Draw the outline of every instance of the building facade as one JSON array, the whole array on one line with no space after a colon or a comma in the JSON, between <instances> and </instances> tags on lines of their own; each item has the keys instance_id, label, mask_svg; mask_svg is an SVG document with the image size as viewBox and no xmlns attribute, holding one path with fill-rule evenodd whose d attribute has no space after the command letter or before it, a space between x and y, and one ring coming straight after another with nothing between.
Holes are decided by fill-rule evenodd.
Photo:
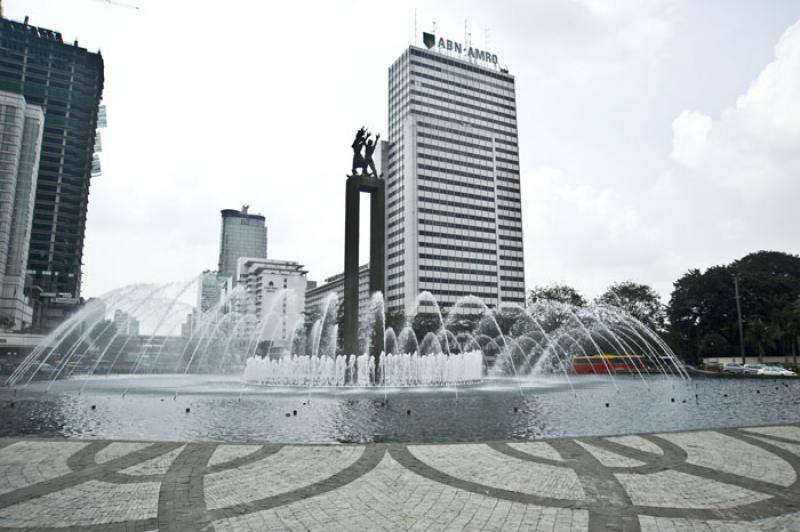
<instances>
[{"instance_id":1,"label":"building facade","mask_svg":"<svg viewBox=\"0 0 800 532\"><path fill-rule=\"evenodd\" d=\"M29 294L30 286L26 286L26 272L39 161L44 121L44 114L40 107L27 104L24 97L16 93L0 92L0 315L4 326L14 329L20 329L31 325L33 312Z\"/></svg>"},{"instance_id":2,"label":"building facade","mask_svg":"<svg viewBox=\"0 0 800 532\"><path fill-rule=\"evenodd\" d=\"M266 259L267 255L267 230L264 216L257 214L248 214L248 206L243 206L241 210L227 209L221 211L222 219L218 271L220 275L231 277L236 281L236 272L239 259L244 257Z\"/></svg>"},{"instance_id":3,"label":"building facade","mask_svg":"<svg viewBox=\"0 0 800 532\"><path fill-rule=\"evenodd\" d=\"M232 310L242 316L251 316L255 318L248 327L259 327L258 336L259 341L272 341L272 350L288 349L295 329L303 320L304 312L307 272L302 265L294 261L275 260L243 257L239 259L236 276L238 293L231 296ZM251 331L243 327L242 333L248 337Z\"/></svg>"},{"instance_id":4,"label":"building facade","mask_svg":"<svg viewBox=\"0 0 800 532\"><path fill-rule=\"evenodd\" d=\"M37 326L51 328L80 303L82 256L99 105L102 97L104 78L104 66L102 56L73 44L64 43L60 33L22 23L0 18L0 90L23 94L28 104L42 107L45 119L27 264L27 271L35 285L41 288L41 315L37 317Z\"/></svg>"},{"instance_id":5,"label":"building facade","mask_svg":"<svg viewBox=\"0 0 800 532\"><path fill-rule=\"evenodd\" d=\"M206 270L200 274L198 281L197 308L199 312L204 313L216 306L219 302L223 291L223 286L225 282L224 278L221 278L216 271L212 271Z\"/></svg>"},{"instance_id":6,"label":"building facade","mask_svg":"<svg viewBox=\"0 0 800 532\"><path fill-rule=\"evenodd\" d=\"M326 300L331 294L335 294L339 305L343 304L344 290L344 273L341 273L325 279L323 284L308 288L305 293L305 313L321 311ZM359 323L365 323L369 309L370 300L369 283L369 264L364 264L359 267Z\"/></svg>"},{"instance_id":7,"label":"building facade","mask_svg":"<svg viewBox=\"0 0 800 532\"><path fill-rule=\"evenodd\" d=\"M116 309L113 316L113 321L117 334L133 337L138 337L140 332L140 322L132 315L119 309Z\"/></svg>"},{"instance_id":8,"label":"building facade","mask_svg":"<svg viewBox=\"0 0 800 532\"><path fill-rule=\"evenodd\" d=\"M438 51L435 36L430 49L410 46L389 69L389 143L385 166L387 218L386 293L388 311L413 312L418 293L430 291L443 308L451 307L461 296L476 295L489 307L498 307L505 303L524 303L524 270L515 83L513 75L478 59L464 59Z\"/></svg>"}]
</instances>

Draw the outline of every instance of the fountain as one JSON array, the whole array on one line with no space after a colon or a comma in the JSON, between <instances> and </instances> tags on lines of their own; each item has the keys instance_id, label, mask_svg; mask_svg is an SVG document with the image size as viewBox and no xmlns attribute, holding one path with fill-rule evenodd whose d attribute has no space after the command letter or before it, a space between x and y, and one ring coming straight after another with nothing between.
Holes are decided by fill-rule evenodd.
<instances>
[{"instance_id":1,"label":"fountain","mask_svg":"<svg viewBox=\"0 0 800 532\"><path fill-rule=\"evenodd\" d=\"M591 372L606 374L612 383L619 372L644 379L653 374L686 377L685 370L659 335L619 308L603 305L577 307L553 301L491 309L480 299L468 295L444 312L429 292L419 294L413 313L397 331L387 326L382 294L376 293L370 302L368 316L360 325L357 353L344 353L339 335L339 303L334 294L323 302L319 317L310 323L302 319L293 324L287 339L277 334L283 301L303 295L281 291L261 316L251 313L247 293L235 288L205 313L190 313L186 295L197 281L164 285L133 285L114 290L89 303L43 340L6 381L9 386L24 386L45 380L48 390L57 381L124 375L144 379L153 374L240 374L244 383L279 387L326 388L349 387L441 387L490 383L511 386L542 378L558 378L570 383L575 380L575 357L585 360L597 357ZM115 326L110 317L120 314L140 322L145 335L129 335ZM612 366L610 356L632 363ZM183 320L183 335L177 334Z\"/></svg>"}]
</instances>

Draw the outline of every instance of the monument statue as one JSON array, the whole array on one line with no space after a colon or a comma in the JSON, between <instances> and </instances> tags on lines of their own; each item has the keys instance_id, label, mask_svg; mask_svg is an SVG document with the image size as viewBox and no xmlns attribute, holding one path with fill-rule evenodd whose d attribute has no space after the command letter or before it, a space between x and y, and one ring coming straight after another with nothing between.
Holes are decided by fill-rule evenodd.
<instances>
[{"instance_id":1,"label":"monument statue","mask_svg":"<svg viewBox=\"0 0 800 532\"><path fill-rule=\"evenodd\" d=\"M351 146L353 150L353 159L351 175L355 176L358 175L357 170L362 170L360 175L365 176L379 177L377 171L373 157L374 152L377 146L380 134L376 135L374 141L370 139L371 135L365 127L361 127L357 132L354 140ZM365 153L362 156L362 147Z\"/></svg>"},{"instance_id":2,"label":"monument statue","mask_svg":"<svg viewBox=\"0 0 800 532\"><path fill-rule=\"evenodd\" d=\"M370 195L370 213L369 290L370 294L385 293L385 262L386 234L385 181L379 177L373 157L381 135L376 135L372 138L366 127L361 127L357 132L352 144L353 154L352 171L346 182L345 229L343 306L343 323L339 333L343 340L343 351L349 357L359 355L359 309L360 279L359 245L360 241L360 197L363 192ZM373 358L372 369L368 369L370 382L379 382L382 376L378 358L384 346L383 327L379 327L377 337L371 344L370 354ZM353 359L348 357L348 368L345 379L349 383L360 382L355 365L351 364Z\"/></svg>"}]
</instances>

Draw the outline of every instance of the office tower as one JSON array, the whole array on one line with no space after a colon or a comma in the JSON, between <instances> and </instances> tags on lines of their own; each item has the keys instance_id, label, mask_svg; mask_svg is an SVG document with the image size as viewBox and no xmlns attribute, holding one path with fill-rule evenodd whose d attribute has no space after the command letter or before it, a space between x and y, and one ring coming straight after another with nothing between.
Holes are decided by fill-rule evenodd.
<instances>
[{"instance_id":1,"label":"office tower","mask_svg":"<svg viewBox=\"0 0 800 532\"><path fill-rule=\"evenodd\" d=\"M273 340L272 348L288 348L294 329L302 322L305 303L306 281L307 272L302 265L294 261L276 260L260 258L239 258L236 277L243 294L232 298L232 308L241 316L251 316L256 319L248 322L250 329L243 327L239 328L248 336L253 327L259 327L259 340Z\"/></svg>"},{"instance_id":2,"label":"office tower","mask_svg":"<svg viewBox=\"0 0 800 532\"><path fill-rule=\"evenodd\" d=\"M27 18L24 24L0 18L0 90L22 94L28 104L41 106L45 118L27 267L33 283L41 288L41 314L35 318L38 326L51 328L80 302L82 255L99 104L102 96L104 77L103 59L99 53L92 53L77 45L64 43L60 33L28 25Z\"/></svg>"},{"instance_id":3,"label":"office tower","mask_svg":"<svg viewBox=\"0 0 800 532\"><path fill-rule=\"evenodd\" d=\"M267 230L265 226L265 217L259 214L249 214L247 204L241 210L227 209L221 211L222 219L218 272L222 276L232 277L237 282L236 273L238 260L243 257L265 259L267 255Z\"/></svg>"},{"instance_id":4,"label":"office tower","mask_svg":"<svg viewBox=\"0 0 800 532\"><path fill-rule=\"evenodd\" d=\"M31 325L33 308L25 284L34 199L42 137L44 116L40 107L27 104L25 98L17 93L0 92L0 180L0 321L0 326L18 329Z\"/></svg>"},{"instance_id":5,"label":"office tower","mask_svg":"<svg viewBox=\"0 0 800 532\"><path fill-rule=\"evenodd\" d=\"M497 58L491 54L426 34L423 41L429 49L410 46L389 69L389 142L385 175L387 182L387 256L386 278L388 310L412 312L417 295L425 290L433 293L441 306L447 308L463 296L475 295L491 308L507 303L524 303L524 270L515 89L514 77L504 69L495 69Z\"/></svg>"},{"instance_id":6,"label":"office tower","mask_svg":"<svg viewBox=\"0 0 800 532\"><path fill-rule=\"evenodd\" d=\"M221 296L224 280L219 277L216 271L211 271L207 270L202 272L198 280L198 298L196 307L202 314L211 309L219 303Z\"/></svg>"}]
</instances>

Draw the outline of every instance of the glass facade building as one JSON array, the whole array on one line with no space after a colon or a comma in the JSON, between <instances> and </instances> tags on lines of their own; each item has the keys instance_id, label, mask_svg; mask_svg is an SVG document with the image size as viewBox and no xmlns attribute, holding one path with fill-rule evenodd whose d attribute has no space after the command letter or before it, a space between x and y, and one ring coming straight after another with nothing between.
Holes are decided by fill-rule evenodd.
<instances>
[{"instance_id":1,"label":"glass facade building","mask_svg":"<svg viewBox=\"0 0 800 532\"><path fill-rule=\"evenodd\" d=\"M46 314L48 305L75 304L80 297L83 246L98 113L104 82L104 67L101 55L72 44L64 43L60 33L5 19L0 19L0 90L22 94L28 103L42 108L45 118L26 271L41 289L42 307ZM39 321L40 326L49 326Z\"/></svg>"},{"instance_id":2,"label":"glass facade building","mask_svg":"<svg viewBox=\"0 0 800 532\"><path fill-rule=\"evenodd\" d=\"M490 308L512 303L524 303L524 271L515 82L511 73L411 45L389 69L389 146L384 160L387 206L386 295L388 310L412 313L418 293L430 291L442 307L452 306L459 298L469 295L477 296Z\"/></svg>"},{"instance_id":3,"label":"glass facade building","mask_svg":"<svg viewBox=\"0 0 800 532\"><path fill-rule=\"evenodd\" d=\"M267 229L265 225L265 217L259 214L248 214L248 206L243 206L241 212L234 209L225 209L221 211L222 221L218 270L219 275L230 277L237 281L237 262L241 257L265 259L267 255Z\"/></svg>"},{"instance_id":4,"label":"glass facade building","mask_svg":"<svg viewBox=\"0 0 800 532\"><path fill-rule=\"evenodd\" d=\"M26 286L26 272L37 176L41 146L44 116L40 107L27 104L25 98L18 94L0 91L0 319L15 330L32 324L32 306Z\"/></svg>"}]
</instances>

